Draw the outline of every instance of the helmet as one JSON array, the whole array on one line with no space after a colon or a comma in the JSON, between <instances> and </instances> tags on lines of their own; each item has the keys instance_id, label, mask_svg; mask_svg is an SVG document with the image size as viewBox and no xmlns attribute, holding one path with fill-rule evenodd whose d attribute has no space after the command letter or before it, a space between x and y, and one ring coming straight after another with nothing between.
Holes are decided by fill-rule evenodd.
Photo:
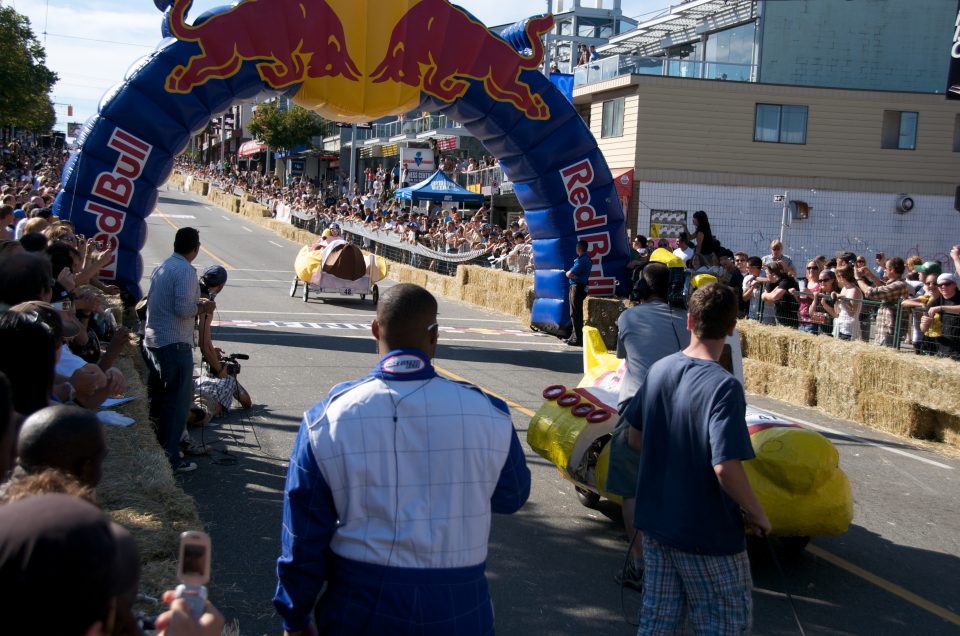
<instances>
[{"instance_id":1,"label":"helmet","mask_svg":"<svg viewBox=\"0 0 960 636\"><path fill-rule=\"evenodd\" d=\"M684 261L665 248L657 248L650 256L649 261L662 263L669 268L684 268Z\"/></svg>"},{"instance_id":2,"label":"helmet","mask_svg":"<svg viewBox=\"0 0 960 636\"><path fill-rule=\"evenodd\" d=\"M709 274L695 274L691 279L691 284L694 289L698 289L708 284L715 283L719 282L715 275Z\"/></svg>"}]
</instances>

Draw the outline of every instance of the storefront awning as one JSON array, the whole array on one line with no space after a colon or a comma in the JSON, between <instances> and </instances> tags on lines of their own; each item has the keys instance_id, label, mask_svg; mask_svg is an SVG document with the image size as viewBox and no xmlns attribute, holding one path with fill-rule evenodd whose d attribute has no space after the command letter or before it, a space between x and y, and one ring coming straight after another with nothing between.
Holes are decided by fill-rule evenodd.
<instances>
[{"instance_id":1,"label":"storefront awning","mask_svg":"<svg viewBox=\"0 0 960 636\"><path fill-rule=\"evenodd\" d=\"M242 143L238 151L238 158L247 158L255 155L267 149L267 145L262 142L253 140Z\"/></svg>"}]
</instances>

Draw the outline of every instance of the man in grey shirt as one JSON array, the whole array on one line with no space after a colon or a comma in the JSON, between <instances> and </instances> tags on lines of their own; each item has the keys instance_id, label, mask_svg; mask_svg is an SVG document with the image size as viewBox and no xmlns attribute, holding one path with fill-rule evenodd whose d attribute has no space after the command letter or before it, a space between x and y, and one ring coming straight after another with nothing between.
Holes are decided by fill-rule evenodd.
<instances>
[{"instance_id":1,"label":"man in grey shirt","mask_svg":"<svg viewBox=\"0 0 960 636\"><path fill-rule=\"evenodd\" d=\"M197 274L191 263L197 257L200 247L199 233L195 228L185 227L177 231L174 243L174 253L154 271L151 278L144 339L144 349L153 380L153 388L151 412L157 414L158 438L177 474L197 469L196 463L183 461L180 453L179 442L185 426L192 395L193 379L193 338L196 314L210 313L216 308L213 301L200 298Z\"/></svg>"},{"instance_id":2,"label":"man in grey shirt","mask_svg":"<svg viewBox=\"0 0 960 636\"><path fill-rule=\"evenodd\" d=\"M657 361L683 349L689 344L690 334L686 327L686 312L667 305L670 270L662 263L652 262L644 265L634 292L641 302L620 315L618 323L617 357L626 359L625 373L621 382L618 403L620 414L625 411L626 407L645 381L649 367ZM634 507L639 467L639 454L627 445L629 424L622 418L612 434L610 459L606 484L606 490L623 498L622 508L625 526L629 534L633 526ZM622 581L623 585L639 589L642 581L642 544L636 539L631 548L633 558Z\"/></svg>"}]
</instances>

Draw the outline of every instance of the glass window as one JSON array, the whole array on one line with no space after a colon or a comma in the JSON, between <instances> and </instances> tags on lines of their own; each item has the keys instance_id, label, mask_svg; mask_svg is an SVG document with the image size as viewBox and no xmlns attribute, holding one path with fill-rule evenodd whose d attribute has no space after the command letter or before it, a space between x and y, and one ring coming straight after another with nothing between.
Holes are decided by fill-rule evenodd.
<instances>
[{"instance_id":1,"label":"glass window","mask_svg":"<svg viewBox=\"0 0 960 636\"><path fill-rule=\"evenodd\" d=\"M624 106L625 99L621 97L616 99L603 102L602 109L601 138L614 137L623 136Z\"/></svg>"},{"instance_id":2,"label":"glass window","mask_svg":"<svg viewBox=\"0 0 960 636\"><path fill-rule=\"evenodd\" d=\"M960 113L955 118L954 132L953 147L953 152L960 152Z\"/></svg>"},{"instance_id":3,"label":"glass window","mask_svg":"<svg viewBox=\"0 0 960 636\"><path fill-rule=\"evenodd\" d=\"M806 134L808 107L799 105L757 104L756 108L754 141L776 143L806 144Z\"/></svg>"},{"instance_id":4,"label":"glass window","mask_svg":"<svg viewBox=\"0 0 960 636\"><path fill-rule=\"evenodd\" d=\"M909 111L883 111L881 147L885 149L903 149L912 150L916 149L916 141L918 125L918 113Z\"/></svg>"}]
</instances>

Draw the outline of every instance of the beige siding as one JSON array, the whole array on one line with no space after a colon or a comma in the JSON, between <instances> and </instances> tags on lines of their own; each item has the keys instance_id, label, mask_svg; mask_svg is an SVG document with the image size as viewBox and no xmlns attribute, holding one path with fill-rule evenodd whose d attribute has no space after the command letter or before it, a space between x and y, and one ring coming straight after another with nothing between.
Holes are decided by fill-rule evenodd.
<instances>
[{"instance_id":1,"label":"beige siding","mask_svg":"<svg viewBox=\"0 0 960 636\"><path fill-rule=\"evenodd\" d=\"M952 152L960 103L947 101L940 95L861 91L633 76L629 85L592 93L591 127L611 167L630 167L628 156L632 147L634 164L640 174L669 173L727 173L733 181L744 175L763 181L770 177L817 181L818 187L837 186L848 180L899 187L943 191L960 184L960 152ZM760 103L808 105L807 143L803 145L753 142L755 104ZM918 111L917 150L881 150L881 129L884 110ZM623 139L599 138L602 101L625 93L632 94L627 100ZM577 102L587 97L580 89Z\"/></svg>"},{"instance_id":2,"label":"beige siding","mask_svg":"<svg viewBox=\"0 0 960 636\"><path fill-rule=\"evenodd\" d=\"M592 105L590 119L591 130L609 166L614 169L634 167L637 150L639 98L635 91L617 91L603 95L605 99L596 101ZM624 113L623 132L622 136L602 138L602 114L603 102L614 99L620 97L624 97Z\"/></svg>"}]
</instances>

